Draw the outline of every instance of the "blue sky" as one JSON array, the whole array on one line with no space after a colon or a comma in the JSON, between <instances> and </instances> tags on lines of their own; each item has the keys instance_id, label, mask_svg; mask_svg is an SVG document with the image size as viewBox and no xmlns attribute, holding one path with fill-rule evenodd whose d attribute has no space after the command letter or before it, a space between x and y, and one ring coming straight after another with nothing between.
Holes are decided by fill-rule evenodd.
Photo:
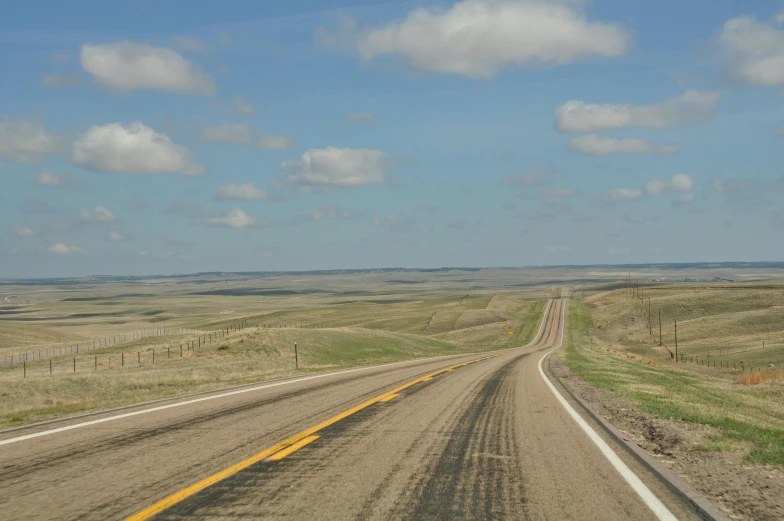
<instances>
[{"instance_id":1,"label":"blue sky","mask_svg":"<svg viewBox=\"0 0 784 521\"><path fill-rule=\"evenodd\" d=\"M782 260L784 246L784 2L565 0L466 0L459 2L382 2L289 0L285 2L220 1L156 2L149 0L56 2L35 0L17 5L0 19L0 278L211 271L662 262Z\"/></svg>"}]
</instances>

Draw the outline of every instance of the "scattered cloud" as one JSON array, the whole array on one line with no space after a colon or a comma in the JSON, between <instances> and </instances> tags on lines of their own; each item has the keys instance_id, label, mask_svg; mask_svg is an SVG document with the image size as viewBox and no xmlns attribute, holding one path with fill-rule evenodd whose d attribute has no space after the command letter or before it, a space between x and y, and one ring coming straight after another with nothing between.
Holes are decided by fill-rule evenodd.
<instances>
[{"instance_id":1,"label":"scattered cloud","mask_svg":"<svg viewBox=\"0 0 784 521\"><path fill-rule=\"evenodd\" d=\"M378 120L377 116L374 113L366 111L354 113L349 113L346 117L347 121L353 123L376 123Z\"/></svg>"},{"instance_id":2,"label":"scattered cloud","mask_svg":"<svg viewBox=\"0 0 784 521\"><path fill-rule=\"evenodd\" d=\"M204 221L207 226L239 229L248 227L254 225L257 221L257 219L248 215L240 209L235 208L223 214L205 218Z\"/></svg>"},{"instance_id":3,"label":"scattered cloud","mask_svg":"<svg viewBox=\"0 0 784 521\"><path fill-rule=\"evenodd\" d=\"M606 205L610 205L622 202L630 201L638 199L642 196L642 191L633 189L623 188L618 188L611 190L606 194L602 200L602 203Z\"/></svg>"},{"instance_id":4,"label":"scattered cloud","mask_svg":"<svg viewBox=\"0 0 784 521\"><path fill-rule=\"evenodd\" d=\"M626 223L633 224L639 224L649 222L653 222L658 221L659 216L657 215L628 214L625 214L623 218Z\"/></svg>"},{"instance_id":5,"label":"scattered cloud","mask_svg":"<svg viewBox=\"0 0 784 521\"><path fill-rule=\"evenodd\" d=\"M296 140L282 135L261 135L258 140L257 144L257 148L263 150L286 150L296 146Z\"/></svg>"},{"instance_id":6,"label":"scattered cloud","mask_svg":"<svg viewBox=\"0 0 784 521\"><path fill-rule=\"evenodd\" d=\"M65 244L61 243L57 243L49 246L49 252L58 255L85 255L89 252L76 246L69 246Z\"/></svg>"},{"instance_id":7,"label":"scattered cloud","mask_svg":"<svg viewBox=\"0 0 784 521\"><path fill-rule=\"evenodd\" d=\"M178 50L183 52L198 53L205 54L209 48L206 43L198 39L181 35L178 35L173 37L171 42L173 47Z\"/></svg>"},{"instance_id":8,"label":"scattered cloud","mask_svg":"<svg viewBox=\"0 0 784 521\"><path fill-rule=\"evenodd\" d=\"M247 115L253 115L255 112L255 107L252 102L244 98L238 96L233 98L231 102L233 110L238 114Z\"/></svg>"},{"instance_id":9,"label":"scattered cloud","mask_svg":"<svg viewBox=\"0 0 784 521\"><path fill-rule=\"evenodd\" d=\"M212 126L206 126L201 129L200 139L206 142L230 144L248 144L252 142L253 138L253 130L248 124L240 123L228 123Z\"/></svg>"},{"instance_id":10,"label":"scattered cloud","mask_svg":"<svg viewBox=\"0 0 784 521\"><path fill-rule=\"evenodd\" d=\"M25 163L34 163L39 162L47 155L59 153L65 151L67 144L66 138L49 132L42 123L32 120L12 120L0 118L0 157L9 161Z\"/></svg>"},{"instance_id":11,"label":"scattered cloud","mask_svg":"<svg viewBox=\"0 0 784 521\"><path fill-rule=\"evenodd\" d=\"M26 225L21 227L14 230L13 232L17 237L24 238L32 237L36 235L35 229L28 225Z\"/></svg>"},{"instance_id":12,"label":"scattered cloud","mask_svg":"<svg viewBox=\"0 0 784 521\"><path fill-rule=\"evenodd\" d=\"M116 219L115 215L109 210L103 207L99 206L92 209L82 209L80 212L80 221L84 223L101 223L114 222Z\"/></svg>"},{"instance_id":13,"label":"scattered cloud","mask_svg":"<svg viewBox=\"0 0 784 521\"><path fill-rule=\"evenodd\" d=\"M100 44L84 44L81 50L81 64L83 69L93 76L97 85L117 91L154 90L189 95L213 96L216 92L214 78L187 60L178 52L172 49L125 41Z\"/></svg>"},{"instance_id":14,"label":"scattered cloud","mask_svg":"<svg viewBox=\"0 0 784 521\"><path fill-rule=\"evenodd\" d=\"M66 188L70 188L76 185L75 179L72 175L64 174L55 174L45 170L44 170L35 175L34 185L41 187Z\"/></svg>"},{"instance_id":15,"label":"scattered cloud","mask_svg":"<svg viewBox=\"0 0 784 521\"><path fill-rule=\"evenodd\" d=\"M725 72L730 79L743 84L761 87L784 87L784 29L777 28L774 22L781 23L780 14L771 22L760 21L751 16L742 16L727 20L718 35L717 40L723 55Z\"/></svg>"},{"instance_id":16,"label":"scattered cloud","mask_svg":"<svg viewBox=\"0 0 784 521\"><path fill-rule=\"evenodd\" d=\"M675 174L670 180L662 179L655 179L649 182L645 186L645 193L649 195L658 195L676 192L686 192L692 190L694 186L694 181L692 177L686 174Z\"/></svg>"},{"instance_id":17,"label":"scattered cloud","mask_svg":"<svg viewBox=\"0 0 784 521\"><path fill-rule=\"evenodd\" d=\"M119 231L113 231L115 230L108 232L108 237L110 241L117 242L121 241L125 238L124 237Z\"/></svg>"},{"instance_id":18,"label":"scattered cloud","mask_svg":"<svg viewBox=\"0 0 784 521\"><path fill-rule=\"evenodd\" d=\"M642 139L634 138L604 138L594 134L590 134L574 138L570 141L569 147L583 154L592 155L627 154L673 154L679 151L678 147L674 145L667 145L655 146Z\"/></svg>"},{"instance_id":19,"label":"scattered cloud","mask_svg":"<svg viewBox=\"0 0 784 521\"><path fill-rule=\"evenodd\" d=\"M400 231L400 232L409 230L414 225L413 221L396 214L389 214L385 216L375 216L372 221L373 226L380 228L385 228L394 231Z\"/></svg>"},{"instance_id":20,"label":"scattered cloud","mask_svg":"<svg viewBox=\"0 0 784 521\"><path fill-rule=\"evenodd\" d=\"M668 99L658 104L637 106L628 104L611 105L588 104L578 100L570 100L556 109L555 128L561 132L593 132L601 130L641 127L659 128L690 124L701 124L713 118L721 95L713 92L690 90L679 96Z\"/></svg>"},{"instance_id":21,"label":"scattered cloud","mask_svg":"<svg viewBox=\"0 0 784 521\"><path fill-rule=\"evenodd\" d=\"M350 220L355 219L359 216L354 212L343 207L337 204L328 203L320 205L312 211L301 214L297 220L301 222L308 221L344 220Z\"/></svg>"},{"instance_id":22,"label":"scattered cloud","mask_svg":"<svg viewBox=\"0 0 784 521\"><path fill-rule=\"evenodd\" d=\"M133 174L172 174L188 176L198 176L206 173L203 166L194 161L190 152L184 147L174 144L166 134L159 133L138 121L125 125L119 122L90 127L73 145L72 164L97 172Z\"/></svg>"},{"instance_id":23,"label":"scattered cloud","mask_svg":"<svg viewBox=\"0 0 784 521\"><path fill-rule=\"evenodd\" d=\"M186 201L174 201L163 213L177 215L194 220L203 218L207 216L207 212L202 209L198 204Z\"/></svg>"},{"instance_id":24,"label":"scattered cloud","mask_svg":"<svg viewBox=\"0 0 784 521\"><path fill-rule=\"evenodd\" d=\"M688 205L694 202L695 198L694 194L683 194L673 201L673 206L683 206Z\"/></svg>"},{"instance_id":25,"label":"scattered cloud","mask_svg":"<svg viewBox=\"0 0 784 521\"><path fill-rule=\"evenodd\" d=\"M78 73L55 73L44 76L41 81L42 85L46 86L61 87L78 86L83 83L83 76Z\"/></svg>"},{"instance_id":26,"label":"scattered cloud","mask_svg":"<svg viewBox=\"0 0 784 521\"><path fill-rule=\"evenodd\" d=\"M416 8L405 19L381 27L358 30L352 20L343 18L336 35L322 30L316 34L321 43L351 45L365 62L382 55L395 56L416 69L432 72L461 75L476 78L491 78L506 66L547 66L562 65L595 57L614 57L624 54L630 45L630 34L621 25L589 21L572 0L548 2L541 0L464 0L448 7Z\"/></svg>"},{"instance_id":27,"label":"scattered cloud","mask_svg":"<svg viewBox=\"0 0 784 521\"><path fill-rule=\"evenodd\" d=\"M216 199L223 200L266 200L269 195L267 191L260 189L249 183L241 184L237 184L230 182L221 186Z\"/></svg>"},{"instance_id":28,"label":"scattered cloud","mask_svg":"<svg viewBox=\"0 0 784 521\"><path fill-rule=\"evenodd\" d=\"M392 164L392 159L390 155L379 150L328 147L323 149L311 149L303 153L299 161L284 161L281 166L286 173L284 180L290 183L308 186L337 187L347 187L382 184L387 181L388 171Z\"/></svg>"},{"instance_id":29,"label":"scattered cloud","mask_svg":"<svg viewBox=\"0 0 784 521\"><path fill-rule=\"evenodd\" d=\"M775 128L773 131L773 135L776 136L784 136L784 126L782 126Z\"/></svg>"}]
</instances>

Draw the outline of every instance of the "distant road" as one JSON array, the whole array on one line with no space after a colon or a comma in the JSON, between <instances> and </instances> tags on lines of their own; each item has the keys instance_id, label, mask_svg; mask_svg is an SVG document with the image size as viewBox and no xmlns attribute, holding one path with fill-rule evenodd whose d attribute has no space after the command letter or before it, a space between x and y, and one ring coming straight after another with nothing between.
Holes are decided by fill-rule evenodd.
<instances>
[{"instance_id":1,"label":"distant road","mask_svg":"<svg viewBox=\"0 0 784 521\"><path fill-rule=\"evenodd\" d=\"M694 519L698 518L608 439L605 450L589 437L591 423L581 427L548 382L539 362L563 341L567 299L550 300L535 340L527 347L479 355L444 357L306 377L207 394L0 433L0 511L4 519L22 520L193 519L337 520L350 519L473 520L533 519L540 520L623 520Z\"/></svg>"}]
</instances>

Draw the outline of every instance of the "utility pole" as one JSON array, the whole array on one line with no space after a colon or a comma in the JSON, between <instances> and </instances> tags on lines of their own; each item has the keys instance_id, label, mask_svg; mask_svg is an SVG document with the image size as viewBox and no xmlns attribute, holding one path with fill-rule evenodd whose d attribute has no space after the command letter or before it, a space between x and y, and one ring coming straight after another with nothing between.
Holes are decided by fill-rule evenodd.
<instances>
[{"instance_id":1,"label":"utility pole","mask_svg":"<svg viewBox=\"0 0 784 521\"><path fill-rule=\"evenodd\" d=\"M658 312L659 318L659 330L660 334L659 339L659 344L660 348L663 344L662 339L662 332L661 315L661 311L659 308Z\"/></svg>"},{"instance_id":2,"label":"utility pole","mask_svg":"<svg viewBox=\"0 0 784 521\"><path fill-rule=\"evenodd\" d=\"M676 364L678 361L678 349L677 330L677 319L675 319L675 352Z\"/></svg>"}]
</instances>

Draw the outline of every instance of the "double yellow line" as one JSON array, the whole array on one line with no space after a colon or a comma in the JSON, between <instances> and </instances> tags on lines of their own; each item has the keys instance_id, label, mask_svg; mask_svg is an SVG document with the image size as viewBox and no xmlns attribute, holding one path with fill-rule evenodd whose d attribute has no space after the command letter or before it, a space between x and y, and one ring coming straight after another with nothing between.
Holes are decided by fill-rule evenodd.
<instances>
[{"instance_id":1,"label":"double yellow line","mask_svg":"<svg viewBox=\"0 0 784 521\"><path fill-rule=\"evenodd\" d=\"M164 499L126 519L126 521L144 521L195 494L263 460L274 461L282 459L319 438L316 433L378 402L387 402L395 398L399 393L412 386L422 382L426 382L439 375L481 361L496 357L501 355L492 355L452 366L424 376L369 400L299 433L255 455L192 485Z\"/></svg>"}]
</instances>

